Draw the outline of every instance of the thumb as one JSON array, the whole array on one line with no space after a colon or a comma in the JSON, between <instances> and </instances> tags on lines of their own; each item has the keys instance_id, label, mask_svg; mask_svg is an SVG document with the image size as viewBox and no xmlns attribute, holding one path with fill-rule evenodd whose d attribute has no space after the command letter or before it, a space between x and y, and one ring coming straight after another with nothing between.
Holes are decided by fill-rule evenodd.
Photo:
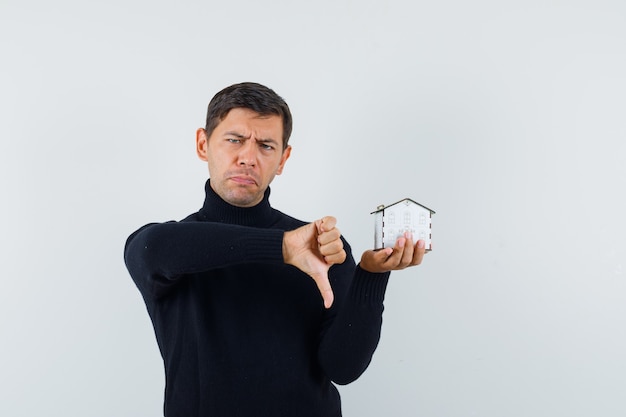
<instances>
[{"instance_id":1,"label":"thumb","mask_svg":"<svg viewBox=\"0 0 626 417\"><path fill-rule=\"evenodd\" d=\"M393 248L388 247L383 249L377 250L366 250L363 254L361 260L361 267L370 272L384 272L389 270L385 265L389 258L393 252Z\"/></svg>"},{"instance_id":2,"label":"thumb","mask_svg":"<svg viewBox=\"0 0 626 417\"><path fill-rule=\"evenodd\" d=\"M369 255L368 257L378 264L380 264L384 263L387 259L393 252L393 248L388 247L378 250L369 250L364 253L364 255Z\"/></svg>"},{"instance_id":3,"label":"thumb","mask_svg":"<svg viewBox=\"0 0 626 417\"><path fill-rule=\"evenodd\" d=\"M374 256L376 257L382 262L386 261L389 256L393 253L393 248L389 247L387 247L380 250L376 251Z\"/></svg>"},{"instance_id":4,"label":"thumb","mask_svg":"<svg viewBox=\"0 0 626 417\"><path fill-rule=\"evenodd\" d=\"M333 291L328 278L328 272L327 271L318 274L312 277L316 283L323 299L325 308L327 309L331 307L334 300L334 296Z\"/></svg>"}]
</instances>

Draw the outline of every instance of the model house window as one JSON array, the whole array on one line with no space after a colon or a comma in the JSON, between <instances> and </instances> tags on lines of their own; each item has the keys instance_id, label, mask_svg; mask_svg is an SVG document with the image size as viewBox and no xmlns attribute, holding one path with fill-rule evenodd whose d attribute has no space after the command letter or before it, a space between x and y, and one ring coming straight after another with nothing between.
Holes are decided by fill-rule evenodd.
<instances>
[{"instance_id":1,"label":"model house window","mask_svg":"<svg viewBox=\"0 0 626 417\"><path fill-rule=\"evenodd\" d=\"M407 211L407 212L404 213L404 224L411 224L411 213Z\"/></svg>"}]
</instances>

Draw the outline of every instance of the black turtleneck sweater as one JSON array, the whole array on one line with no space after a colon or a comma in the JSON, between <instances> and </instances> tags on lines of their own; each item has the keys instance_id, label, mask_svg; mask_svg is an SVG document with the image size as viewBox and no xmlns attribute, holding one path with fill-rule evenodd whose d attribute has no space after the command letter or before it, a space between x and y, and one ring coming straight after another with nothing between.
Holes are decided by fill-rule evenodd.
<instances>
[{"instance_id":1,"label":"black turtleneck sweater","mask_svg":"<svg viewBox=\"0 0 626 417\"><path fill-rule=\"evenodd\" d=\"M355 265L349 245L344 241L347 258L343 264L331 266L329 277L335 297L334 305L326 311L315 282L300 270L284 263L282 251L283 233L306 224L272 208L268 202L269 188L260 204L251 208L239 208L226 203L212 189L207 180L205 201L201 210L178 222L153 223L140 228L127 239L125 250L125 264L145 300L164 362L166 378L164 413L168 417L341 417L340 396L332 383L347 384L358 378L368 366L380 336L384 295L390 273L372 274Z\"/></svg>"}]
</instances>

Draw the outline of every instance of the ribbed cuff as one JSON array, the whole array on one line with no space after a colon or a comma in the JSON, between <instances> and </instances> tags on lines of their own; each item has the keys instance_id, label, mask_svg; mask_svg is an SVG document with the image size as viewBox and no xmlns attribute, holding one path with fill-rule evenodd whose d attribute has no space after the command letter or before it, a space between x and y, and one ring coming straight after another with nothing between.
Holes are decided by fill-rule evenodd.
<instances>
[{"instance_id":1,"label":"ribbed cuff","mask_svg":"<svg viewBox=\"0 0 626 417\"><path fill-rule=\"evenodd\" d=\"M360 303L371 304L380 304L383 302L390 275L390 272L378 273L373 273L366 271L357 265L351 288L351 296Z\"/></svg>"},{"instance_id":2,"label":"ribbed cuff","mask_svg":"<svg viewBox=\"0 0 626 417\"><path fill-rule=\"evenodd\" d=\"M249 244L245 252L249 260L262 261L283 262L283 241L284 231L276 229L255 229L249 231L248 238L254 239L254 244Z\"/></svg>"}]
</instances>

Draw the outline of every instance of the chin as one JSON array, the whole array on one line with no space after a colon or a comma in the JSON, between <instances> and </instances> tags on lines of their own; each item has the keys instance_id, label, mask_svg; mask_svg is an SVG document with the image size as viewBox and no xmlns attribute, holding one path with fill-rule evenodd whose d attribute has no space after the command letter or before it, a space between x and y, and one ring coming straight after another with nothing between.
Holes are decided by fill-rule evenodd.
<instances>
[{"instance_id":1,"label":"chin","mask_svg":"<svg viewBox=\"0 0 626 417\"><path fill-rule=\"evenodd\" d=\"M228 195L224 200L230 204L239 207L251 207L257 204L262 200L262 196L245 193L233 192Z\"/></svg>"}]
</instances>

